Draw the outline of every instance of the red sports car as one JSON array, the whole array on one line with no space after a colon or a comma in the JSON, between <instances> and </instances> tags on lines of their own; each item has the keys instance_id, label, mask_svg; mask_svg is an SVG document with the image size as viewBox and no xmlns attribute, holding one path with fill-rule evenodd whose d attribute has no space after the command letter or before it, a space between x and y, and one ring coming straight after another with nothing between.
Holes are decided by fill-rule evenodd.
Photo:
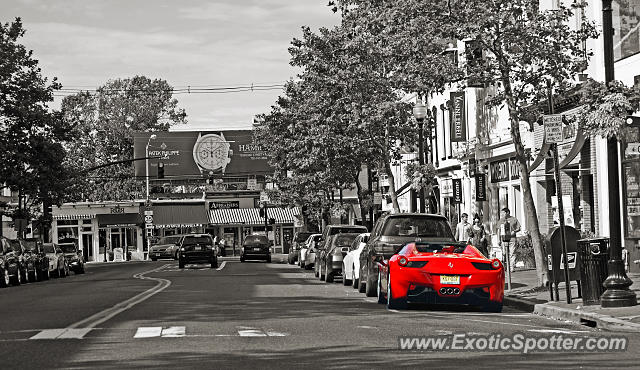
<instances>
[{"instance_id":1,"label":"red sports car","mask_svg":"<svg viewBox=\"0 0 640 370\"><path fill-rule=\"evenodd\" d=\"M461 243L444 243L417 242L408 244L389 259L379 263L378 289L378 303L386 303L388 308L405 308L408 302L416 302L434 304L463 304L481 306L486 312L501 312L504 293L504 280L505 276L502 264L498 259L486 259L474 246Z\"/></svg>"}]
</instances>

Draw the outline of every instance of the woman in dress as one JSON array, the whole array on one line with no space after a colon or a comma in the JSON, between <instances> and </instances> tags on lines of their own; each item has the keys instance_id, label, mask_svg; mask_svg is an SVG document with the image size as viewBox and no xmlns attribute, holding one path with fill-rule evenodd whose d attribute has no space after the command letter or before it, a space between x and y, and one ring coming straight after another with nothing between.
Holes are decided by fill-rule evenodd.
<instances>
[{"instance_id":1,"label":"woman in dress","mask_svg":"<svg viewBox=\"0 0 640 370\"><path fill-rule=\"evenodd\" d=\"M488 252L486 234L482 221L478 215L474 215L473 224L469 228L468 234L469 236L469 243L475 246L484 256L488 257Z\"/></svg>"}]
</instances>

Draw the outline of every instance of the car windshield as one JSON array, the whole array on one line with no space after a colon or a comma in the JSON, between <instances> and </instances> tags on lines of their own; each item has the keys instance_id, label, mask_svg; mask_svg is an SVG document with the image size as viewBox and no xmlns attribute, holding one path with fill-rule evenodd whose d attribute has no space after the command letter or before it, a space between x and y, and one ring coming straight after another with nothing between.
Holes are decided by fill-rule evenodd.
<instances>
[{"instance_id":1,"label":"car windshield","mask_svg":"<svg viewBox=\"0 0 640 370\"><path fill-rule=\"evenodd\" d=\"M414 216L409 216L407 217L390 217L387 221L382 233L382 235L389 236L425 237L442 238L453 241L454 239L450 227L446 221L442 219L430 217Z\"/></svg>"},{"instance_id":2,"label":"car windshield","mask_svg":"<svg viewBox=\"0 0 640 370\"><path fill-rule=\"evenodd\" d=\"M360 233L367 232L367 231L366 227L338 227L336 228L332 228L329 233L329 235L334 235L344 233L355 233L359 234Z\"/></svg>"},{"instance_id":3,"label":"car windshield","mask_svg":"<svg viewBox=\"0 0 640 370\"><path fill-rule=\"evenodd\" d=\"M254 235L250 235L246 237L244 241L244 245L267 245L270 243L269 242L266 236Z\"/></svg>"},{"instance_id":4,"label":"car windshield","mask_svg":"<svg viewBox=\"0 0 640 370\"><path fill-rule=\"evenodd\" d=\"M156 243L154 244L177 244L181 236L168 236L158 239L160 240Z\"/></svg>"},{"instance_id":5,"label":"car windshield","mask_svg":"<svg viewBox=\"0 0 640 370\"><path fill-rule=\"evenodd\" d=\"M212 239L208 236L185 236L184 238L183 245L201 244L205 244L212 245Z\"/></svg>"},{"instance_id":6,"label":"car windshield","mask_svg":"<svg viewBox=\"0 0 640 370\"><path fill-rule=\"evenodd\" d=\"M417 251L421 253L433 253L440 252L443 248L448 246L452 246L452 244L425 243L421 243L417 242L416 247ZM463 253L467 245L453 245L454 248L452 253Z\"/></svg>"},{"instance_id":7,"label":"car windshield","mask_svg":"<svg viewBox=\"0 0 640 370\"><path fill-rule=\"evenodd\" d=\"M59 246L65 254L66 253L74 253L76 252L76 248L75 244L66 243L64 244L59 244Z\"/></svg>"},{"instance_id":8,"label":"car windshield","mask_svg":"<svg viewBox=\"0 0 640 370\"><path fill-rule=\"evenodd\" d=\"M47 253L55 253L54 245L52 244L44 244L43 247L44 252Z\"/></svg>"},{"instance_id":9,"label":"car windshield","mask_svg":"<svg viewBox=\"0 0 640 370\"><path fill-rule=\"evenodd\" d=\"M25 250L34 251L38 250L37 249L37 242L32 240L28 241L24 240L26 241L23 241L23 245L25 248Z\"/></svg>"},{"instance_id":10,"label":"car windshield","mask_svg":"<svg viewBox=\"0 0 640 370\"><path fill-rule=\"evenodd\" d=\"M347 247L351 246L351 245L355 239L359 234L352 233L354 234L340 234L334 237L334 239L332 243L333 246L343 247Z\"/></svg>"}]
</instances>

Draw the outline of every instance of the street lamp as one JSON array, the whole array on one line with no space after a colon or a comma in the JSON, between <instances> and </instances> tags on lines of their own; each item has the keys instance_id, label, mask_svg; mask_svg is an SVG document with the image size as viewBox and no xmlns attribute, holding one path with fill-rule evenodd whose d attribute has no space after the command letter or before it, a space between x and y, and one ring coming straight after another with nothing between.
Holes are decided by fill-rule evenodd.
<instances>
[{"instance_id":1,"label":"street lamp","mask_svg":"<svg viewBox=\"0 0 640 370\"><path fill-rule=\"evenodd\" d=\"M421 167L425 164L424 161L424 153L423 132L423 128L424 120L427 115L427 108L420 100L413 106L413 114L418 124L418 142L418 154L419 164ZM420 201L420 212L425 214L425 199L424 188L421 188L419 193Z\"/></svg>"},{"instance_id":2,"label":"street lamp","mask_svg":"<svg viewBox=\"0 0 640 370\"><path fill-rule=\"evenodd\" d=\"M155 140L158 136L155 134L151 134L146 145L145 151L146 171L146 197L145 199L148 203L149 199L149 150L150 142L151 140Z\"/></svg>"},{"instance_id":3,"label":"street lamp","mask_svg":"<svg viewBox=\"0 0 640 370\"><path fill-rule=\"evenodd\" d=\"M608 271L609 275L603 284L606 289L601 298L601 307L622 307L633 306L637 304L636 294L628 288L633 284L626 274L622 258L622 246L620 207L620 195L619 186L620 177L618 169L619 159L618 141L615 136L607 139L607 158L609 193L609 209L610 237ZM604 62L605 68L605 83L609 84L614 78L612 0L602 0L603 23Z\"/></svg>"}]
</instances>

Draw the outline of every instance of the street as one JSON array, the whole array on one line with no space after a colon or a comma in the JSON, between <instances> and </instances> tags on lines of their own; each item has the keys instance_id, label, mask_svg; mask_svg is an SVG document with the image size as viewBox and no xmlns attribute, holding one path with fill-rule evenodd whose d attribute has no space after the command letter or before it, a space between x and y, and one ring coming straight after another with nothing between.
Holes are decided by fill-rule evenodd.
<instances>
[{"instance_id":1,"label":"street","mask_svg":"<svg viewBox=\"0 0 640 370\"><path fill-rule=\"evenodd\" d=\"M223 258L219 269L210 269L203 265L189 265L182 272L173 260L87 265L87 274L0 290L0 356L3 368L205 368L349 368L432 366L438 368L494 368L503 364L519 368L616 367L637 367L637 351L640 335L625 333L630 342L625 352L578 353L458 352L400 351L397 344L400 336L448 335L454 333L473 335L496 333L506 336L513 334L605 337L616 334L583 326L547 319L507 307L499 314L483 313L471 308L419 306L403 311L390 311L378 304L376 298L368 298L340 282L328 284L315 279L312 272L282 263L240 262L233 258Z\"/></svg>"}]
</instances>

